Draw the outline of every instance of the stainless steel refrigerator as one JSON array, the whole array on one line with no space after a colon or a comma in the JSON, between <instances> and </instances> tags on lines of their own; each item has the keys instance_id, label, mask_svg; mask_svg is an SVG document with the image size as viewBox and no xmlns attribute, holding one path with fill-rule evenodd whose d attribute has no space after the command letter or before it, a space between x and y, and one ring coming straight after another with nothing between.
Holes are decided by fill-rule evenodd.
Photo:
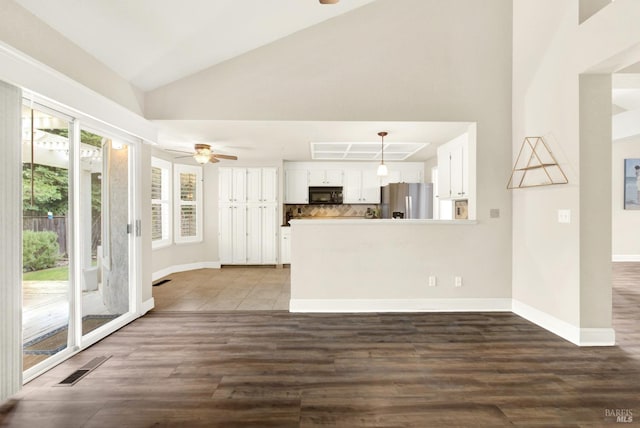
<instances>
[{"instance_id":1,"label":"stainless steel refrigerator","mask_svg":"<svg viewBox=\"0 0 640 428\"><path fill-rule=\"evenodd\" d=\"M381 188L381 218L433 219L433 183L392 183Z\"/></svg>"}]
</instances>

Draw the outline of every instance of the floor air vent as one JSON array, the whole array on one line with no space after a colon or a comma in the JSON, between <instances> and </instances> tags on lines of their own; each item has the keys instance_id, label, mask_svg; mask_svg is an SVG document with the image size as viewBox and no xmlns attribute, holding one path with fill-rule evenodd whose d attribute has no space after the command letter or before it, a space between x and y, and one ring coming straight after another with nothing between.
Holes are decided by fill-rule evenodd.
<instances>
[{"instance_id":1,"label":"floor air vent","mask_svg":"<svg viewBox=\"0 0 640 428\"><path fill-rule=\"evenodd\" d=\"M166 283L172 281L169 279L163 279L165 280L160 280L156 282L152 283L152 286L159 286Z\"/></svg>"},{"instance_id":2,"label":"floor air vent","mask_svg":"<svg viewBox=\"0 0 640 428\"><path fill-rule=\"evenodd\" d=\"M84 377L92 371L98 367L110 358L110 356L105 356L101 357L97 357L93 359L79 369L75 371L70 375L57 384L56 386L73 386Z\"/></svg>"}]
</instances>

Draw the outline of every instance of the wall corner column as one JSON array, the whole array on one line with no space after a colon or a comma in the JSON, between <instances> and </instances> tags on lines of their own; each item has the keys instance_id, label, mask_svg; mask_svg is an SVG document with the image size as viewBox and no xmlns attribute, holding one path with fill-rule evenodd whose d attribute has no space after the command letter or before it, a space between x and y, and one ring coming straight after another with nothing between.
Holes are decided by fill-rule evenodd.
<instances>
[{"instance_id":1,"label":"wall corner column","mask_svg":"<svg viewBox=\"0 0 640 428\"><path fill-rule=\"evenodd\" d=\"M21 390L22 385L22 224L22 185L21 162L21 113L22 95L20 89L0 81L0 146L3 154L0 158L0 402Z\"/></svg>"},{"instance_id":2,"label":"wall corner column","mask_svg":"<svg viewBox=\"0 0 640 428\"><path fill-rule=\"evenodd\" d=\"M612 268L611 264L612 246L612 216L611 209L612 187L611 163L612 151L612 122L611 99L612 89L611 74L581 74L579 78L580 192L580 326L582 332L598 331L600 336L603 329L609 330L610 342L614 337L612 326Z\"/></svg>"}]
</instances>

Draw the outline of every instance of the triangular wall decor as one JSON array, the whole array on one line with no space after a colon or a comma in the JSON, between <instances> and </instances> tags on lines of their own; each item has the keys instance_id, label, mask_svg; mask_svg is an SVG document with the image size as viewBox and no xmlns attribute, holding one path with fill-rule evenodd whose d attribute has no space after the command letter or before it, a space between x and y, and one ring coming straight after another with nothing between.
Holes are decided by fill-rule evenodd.
<instances>
[{"instance_id":1,"label":"triangular wall decor","mask_svg":"<svg viewBox=\"0 0 640 428\"><path fill-rule=\"evenodd\" d=\"M508 189L512 189L560 184L567 184L569 181L542 137L526 137L523 142L519 153L513 168L511 176L507 186Z\"/></svg>"}]
</instances>

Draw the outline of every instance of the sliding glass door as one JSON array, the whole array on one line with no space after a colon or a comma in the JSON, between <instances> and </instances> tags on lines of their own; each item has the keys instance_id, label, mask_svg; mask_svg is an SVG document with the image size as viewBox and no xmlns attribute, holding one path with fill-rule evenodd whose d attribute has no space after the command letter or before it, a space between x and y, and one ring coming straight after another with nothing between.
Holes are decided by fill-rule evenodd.
<instances>
[{"instance_id":1,"label":"sliding glass door","mask_svg":"<svg viewBox=\"0 0 640 428\"><path fill-rule=\"evenodd\" d=\"M135 254L136 224L133 220L135 143L118 136L116 132L87 127L82 121L28 101L23 108L23 367L26 380L76 351L102 338L131 318L135 305L135 272L132 268Z\"/></svg>"},{"instance_id":2,"label":"sliding glass door","mask_svg":"<svg viewBox=\"0 0 640 428\"><path fill-rule=\"evenodd\" d=\"M130 271L130 257L133 231L131 217L131 164L130 153L133 147L124 142L111 138L103 133L81 129L81 153L88 153L87 159L81 162L80 175L81 201L80 208L82 288L82 335L84 336L129 312L131 296L130 289L131 276ZM102 155L98 158L92 158L90 154L98 152Z\"/></svg>"},{"instance_id":3,"label":"sliding glass door","mask_svg":"<svg viewBox=\"0 0 640 428\"><path fill-rule=\"evenodd\" d=\"M27 370L39 364L69 347L72 287L71 262L72 248L70 156L70 130L72 126L72 119L42 107L38 108L25 105L22 110L23 197L23 369Z\"/></svg>"}]
</instances>

